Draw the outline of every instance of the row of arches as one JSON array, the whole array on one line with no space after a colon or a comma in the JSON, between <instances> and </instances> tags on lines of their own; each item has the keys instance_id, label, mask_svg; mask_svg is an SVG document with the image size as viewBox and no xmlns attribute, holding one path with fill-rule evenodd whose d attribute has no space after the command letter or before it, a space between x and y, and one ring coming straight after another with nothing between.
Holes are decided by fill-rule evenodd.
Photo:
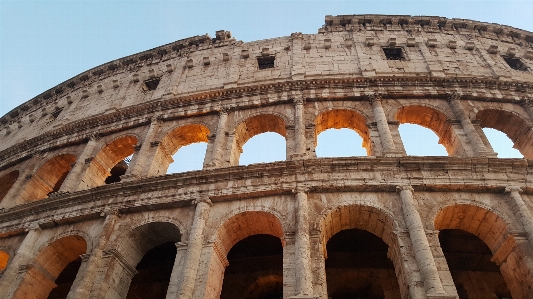
<instances>
[{"instance_id":1,"label":"row of arches","mask_svg":"<svg viewBox=\"0 0 533 299\"><path fill-rule=\"evenodd\" d=\"M388 211L378 207L359 205L346 205L335 208L320 219L320 237L315 245L323 250L314 252L314 289L317 296L337 298L405 299L417 294L416 275L409 260L410 245L403 240L402 225ZM530 258L531 248L522 246L511 231L511 225L494 212L473 204L458 204L444 208L437 213L433 225L438 234L433 241L433 256L440 266L441 279L449 295L458 294L459 299L505 298L526 299L533 294L532 272ZM220 225L213 236L203 240L213 242L215 250L203 250L208 266L198 275L208 277L204 284L197 282L195 288L210 286L212 291L202 294L207 298L286 298L291 288L290 253L290 236L278 216L266 211L244 211L228 218ZM104 276L107 292L115 292L114 298L162 298L179 287L179 264L183 258L175 244L183 240L182 231L175 223L153 221L134 227L128 232L114 232L122 236L113 249L124 261L115 264L110 258L107 262L98 261L104 267L97 272ZM86 236L74 234L57 238L39 250L12 298L65 298L69 292L74 292L84 278L83 272L87 267L80 257L95 251ZM133 274L125 269L124 263L136 269ZM91 285L91 292L98 292L99 284ZM326 282L325 286L318 283L323 278Z\"/></svg>"},{"instance_id":2,"label":"row of arches","mask_svg":"<svg viewBox=\"0 0 533 299\"><path fill-rule=\"evenodd\" d=\"M38 166L34 172L21 179L19 170L14 170L0 177L0 201L4 198L18 179L25 181L17 192L15 203L19 204L45 198L50 194L61 190L64 181L70 179L69 188L63 187L65 191L76 191L121 181L120 177L132 171L128 170L130 159L135 162L136 169L135 176L152 176L175 172L173 167L169 169L178 151L194 145L194 154L202 160L196 168L200 169L213 162L216 150L220 153L219 166L239 165L244 146L253 138L265 133L273 133L280 137L254 148L253 153L264 151L269 152L271 148L279 147L285 150L285 159L289 157L294 150L293 133L288 131L288 122L282 116L273 114L262 114L246 118L236 126L233 133L221 132L228 136L217 136L228 140L221 142L222 148L216 148L210 136L214 136L208 125L192 123L173 128L166 132L160 126L154 130L158 140L149 140L136 134L127 134L106 142L96 153L91 152L82 162L75 153L64 153L48 159ZM311 157L315 155L313 149L317 147L319 135L329 130L343 128L356 132L362 140L362 146L368 155L375 155L382 152L380 137L373 124L359 111L348 109L329 109L315 116L313 125L306 127L305 135L307 151ZM472 156L468 141L459 125L449 116L433 107L418 105L400 107L394 118L401 124L415 124L431 130L435 134L450 156ZM533 154L532 149L531 127L528 122L517 115L503 110L486 109L478 112L476 116L480 121L480 128L493 128L506 133L525 158L531 158ZM143 145L148 148L144 154L148 155L135 160L135 155ZM85 162L87 167L80 166L77 173L68 178L70 172L76 163L81 164ZM477 132L487 148L492 148L481 129ZM399 134L393 134L394 142L403 150L403 144ZM426 141L416 137L414 143L426 144ZM336 144L330 147L343 147ZM341 136L340 140L347 139ZM283 139L286 144L283 148Z\"/></svg>"}]
</instances>

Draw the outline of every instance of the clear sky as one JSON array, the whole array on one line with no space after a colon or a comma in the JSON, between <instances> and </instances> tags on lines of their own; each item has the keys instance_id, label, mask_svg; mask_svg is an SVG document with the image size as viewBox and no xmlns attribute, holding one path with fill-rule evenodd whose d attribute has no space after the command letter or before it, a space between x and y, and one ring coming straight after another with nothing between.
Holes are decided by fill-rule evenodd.
<instances>
[{"instance_id":1,"label":"clear sky","mask_svg":"<svg viewBox=\"0 0 533 299\"><path fill-rule=\"evenodd\" d=\"M38 1L16 1L0 0L0 115L4 115L15 107L50 88L82 72L106 62L188 37L207 33L214 37L217 30L230 30L238 40L251 41L289 35L293 32L314 33L324 24L324 15L362 14L432 15L453 18L463 18L508 25L533 32L533 1L471 1L467 0L427 1L254 1Z\"/></svg>"}]
</instances>

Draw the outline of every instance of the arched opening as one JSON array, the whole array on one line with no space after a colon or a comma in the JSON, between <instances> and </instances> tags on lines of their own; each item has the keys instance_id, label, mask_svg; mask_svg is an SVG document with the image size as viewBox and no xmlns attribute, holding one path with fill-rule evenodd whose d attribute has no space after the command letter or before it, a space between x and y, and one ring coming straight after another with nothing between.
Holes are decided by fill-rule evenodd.
<instances>
[{"instance_id":1,"label":"arched opening","mask_svg":"<svg viewBox=\"0 0 533 299\"><path fill-rule=\"evenodd\" d=\"M517 149L513 148L514 143L506 134L502 132L495 129L489 128L482 128L483 131L486 137L492 148L497 154L498 158L523 158L523 155Z\"/></svg>"},{"instance_id":2,"label":"arched opening","mask_svg":"<svg viewBox=\"0 0 533 299\"><path fill-rule=\"evenodd\" d=\"M20 285L12 298L21 299L29 298L36 299L46 299L65 298L71 288L78 271L81 264L81 260L79 256L87 252L87 245L84 239L76 235L60 238L49 245L38 254L35 260L27 270Z\"/></svg>"},{"instance_id":3,"label":"arched opening","mask_svg":"<svg viewBox=\"0 0 533 299\"><path fill-rule=\"evenodd\" d=\"M165 298L170 278L176 255L176 248L175 243L181 241L181 232L177 226L168 222L151 222L135 228L118 244L117 252L124 258L124 264L119 263L115 264L108 271L106 279L113 280L110 287L118 298L138 299L145 298L156 299ZM113 277L122 277L120 281L114 281ZM130 271L133 267L137 273Z\"/></svg>"},{"instance_id":4,"label":"arched opening","mask_svg":"<svg viewBox=\"0 0 533 299\"><path fill-rule=\"evenodd\" d=\"M278 133L266 132L257 135L248 140L243 146L243 151L239 161L239 165L247 165L257 163L265 163L285 160L286 156L285 138Z\"/></svg>"},{"instance_id":5,"label":"arched opening","mask_svg":"<svg viewBox=\"0 0 533 299\"><path fill-rule=\"evenodd\" d=\"M366 124L366 119L360 114L351 110L341 109L337 109L321 113L315 120L315 142L316 152L318 157L360 156L372 155L373 150L371 145L369 133ZM333 138L324 141L323 138L328 138L330 134ZM360 146L354 145L355 142L360 143Z\"/></svg>"},{"instance_id":6,"label":"arched opening","mask_svg":"<svg viewBox=\"0 0 533 299\"><path fill-rule=\"evenodd\" d=\"M416 124L400 124L399 130L405 150L407 155L414 156L446 156L448 155L444 146L439 143L439 137L431 130Z\"/></svg>"},{"instance_id":7,"label":"arched opening","mask_svg":"<svg viewBox=\"0 0 533 299\"><path fill-rule=\"evenodd\" d=\"M496 298L500 299L507 298L511 298L511 294L496 263L491 261L492 253L486 244L473 234L461 230L453 229L446 229L439 232L439 241L451 274L459 295L459 299L475 299Z\"/></svg>"},{"instance_id":8,"label":"arched opening","mask_svg":"<svg viewBox=\"0 0 533 299\"><path fill-rule=\"evenodd\" d=\"M232 149L230 159L230 165L238 165L243 148L244 145L253 137L262 133L271 132L276 133L282 136L286 139L287 138L286 131L286 125L283 119L279 116L268 114L264 114L251 117L240 123L235 130ZM255 155L263 151L265 147L270 148L273 146L279 146L274 144L264 144L262 149L253 149Z\"/></svg>"},{"instance_id":9,"label":"arched opening","mask_svg":"<svg viewBox=\"0 0 533 299\"><path fill-rule=\"evenodd\" d=\"M264 299L271 298L282 298L283 294L283 247L280 239L274 236L263 234L250 236L238 242L232 247L227 256L229 266L225 268L221 299L240 298L260 298Z\"/></svg>"},{"instance_id":10,"label":"arched opening","mask_svg":"<svg viewBox=\"0 0 533 299\"><path fill-rule=\"evenodd\" d=\"M19 172L18 170L14 170L5 175L0 178L0 203L7 194L19 176Z\"/></svg>"},{"instance_id":11,"label":"arched opening","mask_svg":"<svg viewBox=\"0 0 533 299\"><path fill-rule=\"evenodd\" d=\"M533 133L530 124L516 114L504 110L486 109L481 111L476 114L476 118L480 121L480 126L483 128L491 128L504 133L513 143L513 148L517 149L526 159L533 159ZM496 140L490 143L486 140L484 140L487 145L491 147L495 146L499 142Z\"/></svg>"},{"instance_id":12,"label":"arched opening","mask_svg":"<svg viewBox=\"0 0 533 299\"><path fill-rule=\"evenodd\" d=\"M158 147L154 161L149 172L150 177L167 173L173 173L191 170L201 170L205 159L208 139L210 132L206 126L195 124L191 124L176 128L169 132L163 139ZM195 164L190 163L193 161L182 155L188 153L193 154ZM195 151L191 153L191 149Z\"/></svg>"},{"instance_id":13,"label":"arched opening","mask_svg":"<svg viewBox=\"0 0 533 299\"><path fill-rule=\"evenodd\" d=\"M62 184L76 160L76 156L69 154L63 154L50 159L40 166L38 170L34 173L26 184L21 193L18 202L22 203L39 200L45 198L50 194L59 190Z\"/></svg>"},{"instance_id":14,"label":"arched opening","mask_svg":"<svg viewBox=\"0 0 533 299\"><path fill-rule=\"evenodd\" d=\"M128 165L128 161L125 159L134 154L134 146L139 142L135 136L124 136L113 141L105 145L100 151L92 160L86 173L80 185L81 190L103 185L107 182L112 183L120 181L120 176L126 172Z\"/></svg>"},{"instance_id":15,"label":"arched opening","mask_svg":"<svg viewBox=\"0 0 533 299\"><path fill-rule=\"evenodd\" d=\"M504 295L509 289L513 298L533 298L533 290L531 286L533 275L528 267L525 254L523 248L509 231L509 226L501 217L486 209L477 206L466 204L459 204L446 207L437 213L434 224L436 229L442 231L439 236L443 250L458 292L464 298L474 299L481 298L498 298L497 294ZM500 273L507 285L503 286L498 278ZM493 285L486 285L488 279ZM487 260L495 263L490 264Z\"/></svg>"},{"instance_id":16,"label":"arched opening","mask_svg":"<svg viewBox=\"0 0 533 299\"><path fill-rule=\"evenodd\" d=\"M167 242L150 249L143 257L136 267L137 273L133 278L126 299L165 299L174 263L177 252L176 246L174 242Z\"/></svg>"},{"instance_id":17,"label":"arched opening","mask_svg":"<svg viewBox=\"0 0 533 299\"><path fill-rule=\"evenodd\" d=\"M0 251L0 272L5 270L9 261L10 256L9 255L8 253L4 251Z\"/></svg>"},{"instance_id":18,"label":"arched opening","mask_svg":"<svg viewBox=\"0 0 533 299\"><path fill-rule=\"evenodd\" d=\"M401 266L402 261L390 261L389 256L389 247L398 248L395 244L396 240L393 236L393 220L383 212L373 207L355 205L340 207L327 214L321 223L323 243L325 250L324 256L326 257L325 266L328 297L335 298L343 298L400 299L405 297L409 291L404 284L399 284L395 269ZM392 255L401 256L402 254L397 253ZM402 273L401 269L398 273Z\"/></svg>"},{"instance_id":19,"label":"arched opening","mask_svg":"<svg viewBox=\"0 0 533 299\"><path fill-rule=\"evenodd\" d=\"M283 284L283 233L280 221L272 214L260 211L253 211L240 213L230 218L221 225L216 233L212 261L208 270L209 276L207 283L213 287L212 294L221 294L221 298L281 298L282 294L280 288ZM219 279L223 276L223 281L214 281Z\"/></svg>"},{"instance_id":20,"label":"arched opening","mask_svg":"<svg viewBox=\"0 0 533 299\"><path fill-rule=\"evenodd\" d=\"M400 107L396 114L396 120L403 124L415 124L431 130L438 136L438 142L435 144L441 144L445 149L447 154L442 155L459 156L466 156L460 141L457 137L448 118L444 113L429 107L418 105ZM411 132L414 127L400 125L400 129L402 140L405 145L406 149L412 144L416 147L426 146L428 141L420 138L426 138L432 135L418 131ZM434 155L441 155L443 151L439 151L437 146L432 148L428 148L430 152L436 151Z\"/></svg>"}]
</instances>

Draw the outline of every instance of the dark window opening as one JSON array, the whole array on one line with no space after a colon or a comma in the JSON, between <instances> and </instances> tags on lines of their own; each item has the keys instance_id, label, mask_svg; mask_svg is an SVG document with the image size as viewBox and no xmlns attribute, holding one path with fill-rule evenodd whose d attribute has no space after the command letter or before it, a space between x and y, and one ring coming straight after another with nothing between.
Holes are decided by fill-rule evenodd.
<instances>
[{"instance_id":1,"label":"dark window opening","mask_svg":"<svg viewBox=\"0 0 533 299\"><path fill-rule=\"evenodd\" d=\"M56 119L57 119L60 114L61 113L63 109L61 108L62 109L58 109L51 113L51 114L55 120Z\"/></svg>"},{"instance_id":2,"label":"dark window opening","mask_svg":"<svg viewBox=\"0 0 533 299\"><path fill-rule=\"evenodd\" d=\"M274 64L275 58L274 56L265 56L261 57L257 57L259 69L265 69L274 68Z\"/></svg>"},{"instance_id":3,"label":"dark window opening","mask_svg":"<svg viewBox=\"0 0 533 299\"><path fill-rule=\"evenodd\" d=\"M156 89L160 81L160 78L154 78L152 79L146 80L144 83L145 91L148 90L152 91Z\"/></svg>"},{"instance_id":4,"label":"dark window opening","mask_svg":"<svg viewBox=\"0 0 533 299\"><path fill-rule=\"evenodd\" d=\"M515 70L523 71L527 71L528 69L528 67L518 58L513 57L509 57L503 56L503 58L510 67Z\"/></svg>"},{"instance_id":5,"label":"dark window opening","mask_svg":"<svg viewBox=\"0 0 533 299\"><path fill-rule=\"evenodd\" d=\"M404 56L401 48L392 48L388 47L390 48L383 48L383 51L385 55L387 60L405 60L405 58Z\"/></svg>"}]
</instances>

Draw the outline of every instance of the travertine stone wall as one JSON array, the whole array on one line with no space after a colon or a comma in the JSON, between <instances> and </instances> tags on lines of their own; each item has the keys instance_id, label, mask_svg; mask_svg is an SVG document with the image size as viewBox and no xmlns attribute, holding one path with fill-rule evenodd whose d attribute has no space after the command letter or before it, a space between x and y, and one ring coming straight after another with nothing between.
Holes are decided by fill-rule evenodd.
<instances>
[{"instance_id":1,"label":"travertine stone wall","mask_svg":"<svg viewBox=\"0 0 533 299\"><path fill-rule=\"evenodd\" d=\"M196 36L107 63L70 79L18 107L0 119L0 267L0 292L7 298L47 298L63 268L79 258L80 266L67 298L125 298L140 261L153 247L171 242L177 249L166 298L219 298L230 251L238 243L251 236L266 234L278 238L283 246L281 277L258 277L256 285L283 282L282 298L328 298L327 242L339 232L350 229L365 230L384 240L395 271L380 269L384 298L460 298L465 291L471 299L512 294L513 299L533 298L533 219L532 182L533 132L532 84L533 34L506 26L465 20L430 17L357 15L328 17L316 34L301 34L247 43L234 39L228 31L218 31L215 38ZM486 245L499 272L453 272L440 245L439 230L462 230L480 239ZM361 135L368 157L316 159L315 149L318 134L330 128L349 128ZM263 132L276 132L286 139L286 161L238 167L243 144ZM449 154L445 157L407 157L398 128L403 123L416 123L434 131ZM181 147L198 142L208 143L202 171L165 175L174 155ZM499 159L481 129L488 127L507 133L525 159ZM105 184L114 166L130 155L132 159L118 183ZM491 290L488 282L476 296L476 283L484 279L506 282L502 289ZM348 280L363 274L353 269L336 270ZM387 59L386 51L396 51L397 59ZM261 66L258 61L271 60L273 65Z\"/></svg>"}]
</instances>

